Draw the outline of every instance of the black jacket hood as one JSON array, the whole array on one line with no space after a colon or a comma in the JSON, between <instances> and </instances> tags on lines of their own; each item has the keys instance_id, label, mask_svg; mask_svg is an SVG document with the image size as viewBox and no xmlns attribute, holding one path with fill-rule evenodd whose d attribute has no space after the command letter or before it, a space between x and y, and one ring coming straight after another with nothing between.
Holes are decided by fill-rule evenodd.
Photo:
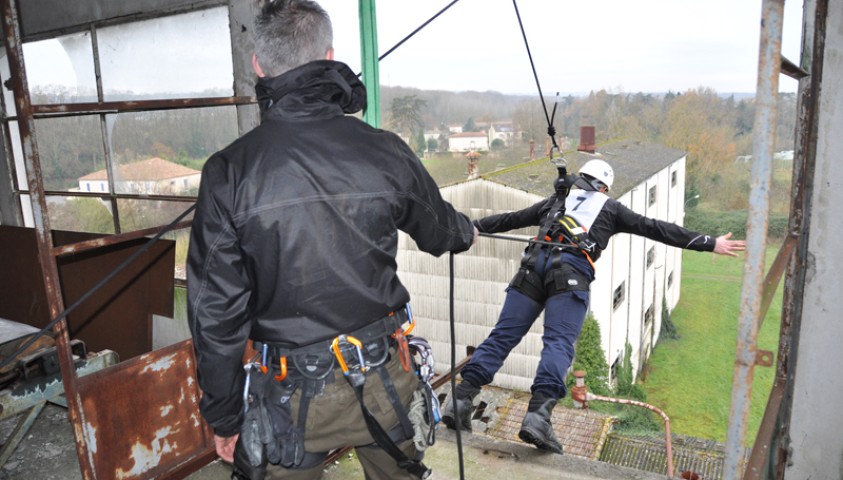
<instances>
[{"instance_id":1,"label":"black jacket hood","mask_svg":"<svg viewBox=\"0 0 843 480\"><path fill-rule=\"evenodd\" d=\"M364 85L345 63L329 60L312 61L276 77L265 77L259 78L255 88L258 103L264 118L268 115L277 115L287 118L303 117L320 119L344 114L352 114L366 108L366 90Z\"/></svg>"}]
</instances>

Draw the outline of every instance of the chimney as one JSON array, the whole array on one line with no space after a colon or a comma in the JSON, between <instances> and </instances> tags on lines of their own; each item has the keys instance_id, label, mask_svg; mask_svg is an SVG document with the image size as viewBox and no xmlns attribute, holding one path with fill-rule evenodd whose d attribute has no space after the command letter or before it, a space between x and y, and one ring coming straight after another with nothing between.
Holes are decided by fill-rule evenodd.
<instances>
[{"instance_id":1,"label":"chimney","mask_svg":"<svg viewBox=\"0 0 843 480\"><path fill-rule=\"evenodd\" d=\"M596 148L595 141L595 126L582 126L580 129L581 136L580 143L577 149L580 151L590 153L595 153Z\"/></svg>"}]
</instances>

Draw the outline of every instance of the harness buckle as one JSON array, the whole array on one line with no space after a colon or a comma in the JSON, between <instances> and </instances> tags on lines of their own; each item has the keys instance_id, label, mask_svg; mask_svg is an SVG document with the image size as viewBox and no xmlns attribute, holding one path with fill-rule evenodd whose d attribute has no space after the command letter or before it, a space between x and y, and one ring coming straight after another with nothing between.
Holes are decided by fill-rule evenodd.
<instances>
[{"instance_id":1,"label":"harness buckle","mask_svg":"<svg viewBox=\"0 0 843 480\"><path fill-rule=\"evenodd\" d=\"M336 337L333 341L331 347L343 373L354 387L362 386L365 380L365 373L367 369L363 355L362 343L355 337L343 334Z\"/></svg>"}]
</instances>

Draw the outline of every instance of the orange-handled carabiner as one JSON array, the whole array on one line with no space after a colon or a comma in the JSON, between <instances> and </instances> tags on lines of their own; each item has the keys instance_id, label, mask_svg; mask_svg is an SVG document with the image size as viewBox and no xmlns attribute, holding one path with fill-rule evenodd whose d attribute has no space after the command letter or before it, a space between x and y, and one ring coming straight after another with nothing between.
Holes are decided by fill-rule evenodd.
<instances>
[{"instance_id":1,"label":"orange-handled carabiner","mask_svg":"<svg viewBox=\"0 0 843 480\"><path fill-rule=\"evenodd\" d=\"M362 351L362 343L354 337L345 335L340 335L333 340L331 347L345 376L348 375L349 369L344 357L340 344L340 342L351 344L355 347L358 355L358 360L360 365L361 371L366 371L365 362Z\"/></svg>"},{"instance_id":2,"label":"orange-handled carabiner","mask_svg":"<svg viewBox=\"0 0 843 480\"><path fill-rule=\"evenodd\" d=\"M274 376L274 380L279 381L283 381L286 377L288 372L287 365L287 361L286 357L280 357L279 364L280 370L279 374Z\"/></svg>"}]
</instances>

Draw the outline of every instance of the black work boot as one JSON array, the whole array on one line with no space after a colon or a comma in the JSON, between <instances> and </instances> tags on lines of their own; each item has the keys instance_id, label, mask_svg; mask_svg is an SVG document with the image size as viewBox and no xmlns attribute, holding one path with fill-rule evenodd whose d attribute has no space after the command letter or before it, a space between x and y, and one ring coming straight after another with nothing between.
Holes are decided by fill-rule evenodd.
<instances>
[{"instance_id":1,"label":"black work boot","mask_svg":"<svg viewBox=\"0 0 843 480\"><path fill-rule=\"evenodd\" d=\"M530 402L527 413L523 420L521 429L518 434L520 439L527 443L534 444L537 448L560 454L563 454L563 448L556 437L551 422L551 413L558 401L555 399L539 399L533 398Z\"/></svg>"},{"instance_id":2,"label":"black work boot","mask_svg":"<svg viewBox=\"0 0 843 480\"><path fill-rule=\"evenodd\" d=\"M455 393L445 400L445 404L442 413L442 421L449 429L456 430L458 425L461 430L472 432L471 418L474 409L473 402L474 397L480 392L480 388L475 386L469 382L465 380L456 386ZM454 404L456 401L456 412Z\"/></svg>"}]
</instances>

